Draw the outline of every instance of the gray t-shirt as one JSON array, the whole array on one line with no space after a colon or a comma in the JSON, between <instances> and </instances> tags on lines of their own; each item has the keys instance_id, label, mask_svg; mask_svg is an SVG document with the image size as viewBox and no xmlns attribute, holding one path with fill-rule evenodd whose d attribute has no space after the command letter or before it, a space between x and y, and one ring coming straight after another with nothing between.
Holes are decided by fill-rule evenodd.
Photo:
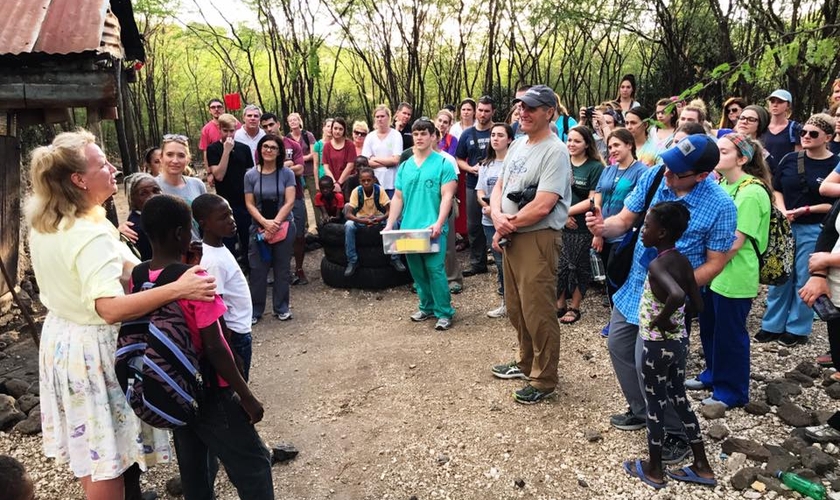
<instances>
[{"instance_id":1,"label":"gray t-shirt","mask_svg":"<svg viewBox=\"0 0 840 500\"><path fill-rule=\"evenodd\" d=\"M502 172L503 162L502 160L495 160L487 165L483 165L479 167L478 181L476 187L476 191L483 191L486 197L491 197L494 187L498 180ZM487 226L493 226L492 220L489 216L482 214L482 225Z\"/></svg>"},{"instance_id":2,"label":"gray t-shirt","mask_svg":"<svg viewBox=\"0 0 840 500\"><path fill-rule=\"evenodd\" d=\"M193 177L182 177L185 183L183 187L177 187L167 183L161 174L156 178L163 194L179 197L186 201L188 205L191 205L194 199L201 195L206 193L206 187L201 180ZM201 240L197 223L193 220L191 235L193 240Z\"/></svg>"},{"instance_id":3,"label":"gray t-shirt","mask_svg":"<svg viewBox=\"0 0 840 500\"><path fill-rule=\"evenodd\" d=\"M571 186L573 182L569 152L566 146L557 135L551 134L537 144L527 144L528 136L513 141L506 156L500 178L503 182L502 205L502 212L506 214L515 214L519 212L518 204L508 198L508 193L522 191L528 187L537 186L539 191L551 192L560 196L558 202L548 215L533 225L519 228L516 232L528 232L548 228L559 230L565 226L571 199Z\"/></svg>"},{"instance_id":4,"label":"gray t-shirt","mask_svg":"<svg viewBox=\"0 0 840 500\"><path fill-rule=\"evenodd\" d=\"M268 215L273 217L285 203L285 191L287 187L296 187L295 174L288 167L283 167L269 174L261 174L255 166L247 171L244 178L244 193L254 195L256 207L264 216ZM256 232L257 224L252 222L251 230ZM293 215L291 210L286 219L292 221Z\"/></svg>"}]
</instances>

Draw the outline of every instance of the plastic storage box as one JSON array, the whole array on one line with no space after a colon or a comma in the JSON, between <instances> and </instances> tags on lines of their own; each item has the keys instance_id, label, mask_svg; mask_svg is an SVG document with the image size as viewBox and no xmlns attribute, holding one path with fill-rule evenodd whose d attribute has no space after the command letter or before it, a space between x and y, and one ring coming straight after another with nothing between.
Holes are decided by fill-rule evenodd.
<instances>
[{"instance_id":1,"label":"plastic storage box","mask_svg":"<svg viewBox=\"0 0 840 500\"><path fill-rule=\"evenodd\" d=\"M439 240L431 238L431 229L418 229L416 230L399 230L381 231L384 253L389 254L404 254L435 253L440 250Z\"/></svg>"}]
</instances>

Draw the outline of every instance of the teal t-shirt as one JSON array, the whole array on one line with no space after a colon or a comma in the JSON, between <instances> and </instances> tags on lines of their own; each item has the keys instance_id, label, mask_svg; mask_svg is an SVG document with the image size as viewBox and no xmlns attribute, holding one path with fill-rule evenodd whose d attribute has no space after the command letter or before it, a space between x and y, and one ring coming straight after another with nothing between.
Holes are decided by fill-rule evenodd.
<instances>
[{"instance_id":1,"label":"teal t-shirt","mask_svg":"<svg viewBox=\"0 0 840 500\"><path fill-rule=\"evenodd\" d=\"M433 152L418 166L415 162L414 155L399 166L395 182L395 189L402 192L403 203L401 229L424 229L434 224L438 219L442 197L441 192L441 187L450 182L457 182L457 177L450 163L440 154ZM443 229L444 234L449 229L445 223Z\"/></svg>"},{"instance_id":2,"label":"teal t-shirt","mask_svg":"<svg viewBox=\"0 0 840 500\"><path fill-rule=\"evenodd\" d=\"M318 164L317 179L319 179L325 175L324 170L322 159L323 159L323 140L319 140L314 144L313 149L318 155L319 161L318 159ZM316 189L319 186L315 186Z\"/></svg>"},{"instance_id":3,"label":"teal t-shirt","mask_svg":"<svg viewBox=\"0 0 840 500\"><path fill-rule=\"evenodd\" d=\"M739 186L749 179L755 179L750 175L746 174L733 184L729 184L724 177L719 184L733 199L737 209L737 224L736 229L748 237L742 246L717 277L712 280L710 287L716 293L729 298L753 298L757 296L759 287L759 261L750 238L754 238L761 253L767 248L770 217L770 198L764 187L755 183L747 185L739 190Z\"/></svg>"},{"instance_id":4,"label":"teal t-shirt","mask_svg":"<svg viewBox=\"0 0 840 500\"><path fill-rule=\"evenodd\" d=\"M571 207L589 197L589 193L595 189L604 168L603 164L600 161L590 159L578 166L573 166L572 171L573 175L572 198L570 205ZM590 232L586 225L585 218L585 212L574 216L578 227L574 229L563 228L565 232L583 233Z\"/></svg>"}]
</instances>

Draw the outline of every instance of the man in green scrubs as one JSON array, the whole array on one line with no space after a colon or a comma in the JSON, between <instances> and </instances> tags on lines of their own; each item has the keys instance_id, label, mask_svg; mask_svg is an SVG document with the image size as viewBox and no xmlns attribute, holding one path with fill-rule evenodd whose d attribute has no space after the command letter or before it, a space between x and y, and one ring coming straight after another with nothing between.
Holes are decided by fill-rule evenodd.
<instances>
[{"instance_id":1,"label":"man in green scrubs","mask_svg":"<svg viewBox=\"0 0 840 500\"><path fill-rule=\"evenodd\" d=\"M421 118L412 125L412 133L414 154L399 167L395 183L395 190L385 230L391 230L402 214L400 230L421 229L430 229L432 239L437 238L439 243L438 252L406 255L408 266L415 283L419 300L419 310L410 316L412 321L421 322L436 316L435 330L446 330L450 328L455 311L452 305L445 268L446 239L449 231L447 222L456 190L457 178L452 167L443 156L433 151L435 126L430 120Z\"/></svg>"}]
</instances>

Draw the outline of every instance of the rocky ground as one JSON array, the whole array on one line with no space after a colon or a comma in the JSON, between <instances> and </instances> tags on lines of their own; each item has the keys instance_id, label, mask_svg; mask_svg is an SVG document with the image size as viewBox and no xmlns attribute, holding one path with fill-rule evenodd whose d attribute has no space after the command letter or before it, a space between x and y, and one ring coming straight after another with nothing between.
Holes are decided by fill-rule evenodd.
<instances>
[{"instance_id":1,"label":"rocky ground","mask_svg":"<svg viewBox=\"0 0 840 500\"><path fill-rule=\"evenodd\" d=\"M466 279L464 292L453 298L458 312L454 329L444 333L434 331L431 322L416 324L407 319L416 306L416 297L405 287L376 293L329 289L319 281L320 250L307 254L306 269L312 284L292 288L292 322L281 322L268 317L255 327L252 386L266 408L266 419L257 426L267 443L292 443L301 451L297 458L273 467L277 499L369 499L658 498L773 498L790 494L768 477L773 468L793 469L823 482L829 490L840 489L835 471L838 446L805 443L801 427L825 420L837 406L840 384L825 385L828 372L812 364L813 358L827 349L825 325L817 322L809 345L788 349L774 345L753 345L752 403L747 407L699 417L709 454L720 483L715 489L672 482L658 493L623 473L621 461L646 454L645 431L623 432L609 427L608 415L624 411L623 398L613 375L605 343L598 334L608 315L597 292L585 300L581 322L562 328L559 392L553 399L533 406L518 405L510 395L523 381L498 381L489 374L490 365L512 359L516 349L515 333L507 320L488 319L483 313L499 304L492 273ZM40 436L24 425L8 427L18 414L5 423L2 410L13 396L20 411L36 402L31 383L37 379L37 354L27 334L21 333L21 321L13 313L0 317L3 328L0 374L0 399L0 454L10 454L22 460L36 481L39 499L82 498L81 490L65 467L41 456ZM164 484L178 473L173 464L154 468L142 477L145 485L170 499ZM220 499L237 498L223 473L217 485ZM688 372L691 377L700 369L699 342L694 342ZM758 300L751 319L751 332L756 330L763 308ZM691 393L697 410L704 393Z\"/></svg>"}]
</instances>

